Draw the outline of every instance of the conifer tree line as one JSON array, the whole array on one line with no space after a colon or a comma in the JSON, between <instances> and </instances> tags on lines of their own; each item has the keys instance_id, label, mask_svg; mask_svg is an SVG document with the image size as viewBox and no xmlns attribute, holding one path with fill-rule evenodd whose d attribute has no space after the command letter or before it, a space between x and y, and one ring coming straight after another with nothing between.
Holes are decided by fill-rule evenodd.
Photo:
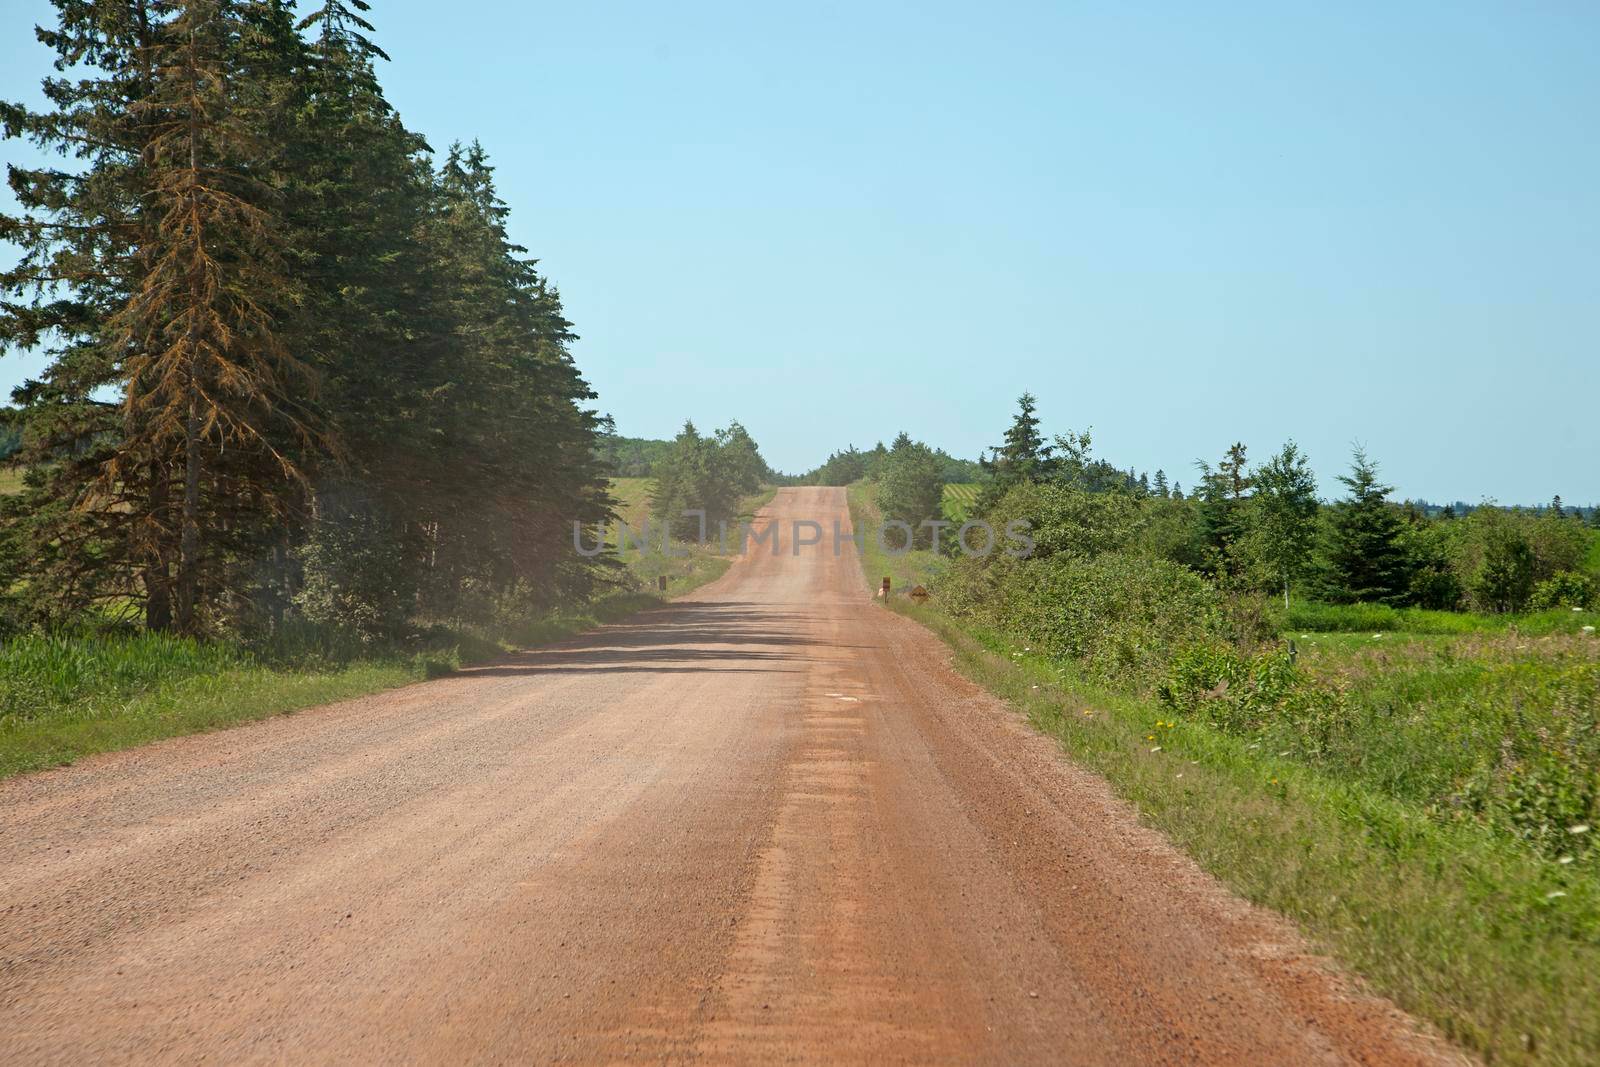
<instances>
[{"instance_id":1,"label":"conifer tree line","mask_svg":"<svg viewBox=\"0 0 1600 1067\"><path fill-rule=\"evenodd\" d=\"M1600 507L1585 515L1557 498L1542 508L1431 509L1410 501L1394 501L1374 459L1358 445L1332 499L1323 498L1306 453L1292 440L1261 462L1253 462L1244 443L1233 443L1216 462L1197 461L1189 493L1163 470L1137 474L1094 456L1088 431L1046 436L1034 396L1024 394L1002 440L981 458L979 478L951 477L944 456L903 434L879 456L850 450L836 453L808 478L830 485L871 478L882 515L913 525L940 517L945 483L977 481L976 516L1030 521L1042 553L1091 559L1114 547L1126 560L1162 561L1207 580L1230 596L1269 594L1286 605L1295 597L1326 602L1505 612L1561 607L1600 607ZM932 530L918 530L916 547L927 547ZM956 555L955 541L945 537L940 548Z\"/></svg>"},{"instance_id":2,"label":"conifer tree line","mask_svg":"<svg viewBox=\"0 0 1600 1067\"><path fill-rule=\"evenodd\" d=\"M888 447L881 440L870 450L861 450L852 445L830 454L822 464L796 479L802 484L833 486L845 485L863 478L876 480L882 477L895 446L903 441L912 442L909 434L902 430ZM982 468L978 462L953 457L942 449L919 442L913 442L933 457L941 483L957 483L976 482L982 475Z\"/></svg>"},{"instance_id":3,"label":"conifer tree line","mask_svg":"<svg viewBox=\"0 0 1600 1067\"><path fill-rule=\"evenodd\" d=\"M57 57L41 109L0 103L3 134L56 153L54 165L7 168L20 211L0 219L0 236L21 254L0 277L0 347L48 352L48 368L16 390L7 424L26 469L23 492L6 498L0 516L0 582L9 626L44 625L106 612L137 613L150 629L193 634L273 628L301 618L392 636L421 619L473 619L580 598L606 579L605 566L569 552L571 522L602 523L610 514L593 394L568 353L573 336L556 289L511 237L488 157L478 144L452 146L440 160L385 99L365 0L327 0L303 12L290 0L54 0L55 22L37 33Z\"/></svg>"},{"instance_id":4,"label":"conifer tree line","mask_svg":"<svg viewBox=\"0 0 1600 1067\"><path fill-rule=\"evenodd\" d=\"M1548 508L1530 509L1481 506L1462 516L1447 507L1434 517L1414 502L1392 500L1393 487L1382 483L1377 462L1359 444L1354 446L1349 471L1338 477L1338 496L1323 500L1307 454L1292 440L1262 462L1252 463L1244 443L1233 443L1216 462L1196 461L1196 480L1188 496L1160 470L1154 479L1091 457L1090 434L1067 433L1045 441L1033 396L1024 394L1004 439L984 461L986 476L979 511L998 510L1011 494L1024 489L1013 503L1048 524L1065 513L1075 516L1065 525L1090 542L1108 535L1133 554L1180 564L1231 591L1272 593L1288 603L1292 594L1328 602L1499 612L1600 605L1600 577L1592 572L1594 529L1600 528L1600 508L1593 512L1591 524L1556 498ZM1128 506L1079 506L1082 494L1109 494L1127 498Z\"/></svg>"}]
</instances>

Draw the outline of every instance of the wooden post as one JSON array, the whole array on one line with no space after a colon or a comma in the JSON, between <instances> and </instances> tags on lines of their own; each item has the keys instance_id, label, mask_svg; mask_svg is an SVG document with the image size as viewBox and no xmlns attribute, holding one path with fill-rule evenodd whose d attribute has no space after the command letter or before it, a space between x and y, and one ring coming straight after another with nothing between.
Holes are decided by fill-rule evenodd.
<instances>
[{"instance_id":1,"label":"wooden post","mask_svg":"<svg viewBox=\"0 0 1600 1067\"><path fill-rule=\"evenodd\" d=\"M891 578L887 576L882 578L882 583L878 595L879 598L887 599L891 591Z\"/></svg>"},{"instance_id":2,"label":"wooden post","mask_svg":"<svg viewBox=\"0 0 1600 1067\"><path fill-rule=\"evenodd\" d=\"M668 587L668 578L664 574L657 577L658 591L665 593Z\"/></svg>"}]
</instances>

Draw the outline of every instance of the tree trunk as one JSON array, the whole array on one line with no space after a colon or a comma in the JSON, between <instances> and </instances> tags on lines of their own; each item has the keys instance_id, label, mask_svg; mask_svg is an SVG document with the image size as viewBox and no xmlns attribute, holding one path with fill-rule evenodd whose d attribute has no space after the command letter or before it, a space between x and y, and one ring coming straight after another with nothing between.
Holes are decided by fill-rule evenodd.
<instances>
[{"instance_id":1,"label":"tree trunk","mask_svg":"<svg viewBox=\"0 0 1600 1067\"><path fill-rule=\"evenodd\" d=\"M187 407L184 434L184 483L177 583L177 629L185 635L196 631L196 605L200 548L199 493L202 458L200 436L201 415L199 410L200 308L207 298L199 267L202 257L198 255L190 269L190 321L188 331ZM191 240L204 243L196 199L200 182L198 162L199 118L197 100L191 99L188 118L189 184L190 209L194 214ZM194 63L194 38L192 30L189 41L189 60Z\"/></svg>"},{"instance_id":2,"label":"tree trunk","mask_svg":"<svg viewBox=\"0 0 1600 1067\"><path fill-rule=\"evenodd\" d=\"M185 430L185 477L182 511L177 588L177 628L181 633L194 634L196 627L195 611L197 594L200 545L199 512L199 493L201 462L198 401L192 384Z\"/></svg>"},{"instance_id":3,"label":"tree trunk","mask_svg":"<svg viewBox=\"0 0 1600 1067\"><path fill-rule=\"evenodd\" d=\"M168 497L168 472L164 463L153 460L150 467L151 489L149 507L151 519L159 532L149 550L149 557L143 575L143 582L146 591L145 624L149 631L164 632L173 627L171 578L169 564L170 543L164 528Z\"/></svg>"}]
</instances>

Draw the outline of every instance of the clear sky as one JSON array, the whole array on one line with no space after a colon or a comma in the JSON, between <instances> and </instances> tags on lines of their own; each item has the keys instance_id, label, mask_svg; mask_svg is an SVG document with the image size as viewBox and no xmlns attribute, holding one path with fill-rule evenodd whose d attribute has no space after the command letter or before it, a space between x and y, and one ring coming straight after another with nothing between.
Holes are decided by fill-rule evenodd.
<instances>
[{"instance_id":1,"label":"clear sky","mask_svg":"<svg viewBox=\"0 0 1600 1067\"><path fill-rule=\"evenodd\" d=\"M1091 427L1102 457L1192 483L1194 462L1243 439L1258 459L1292 435L1311 453L1327 496L1354 440L1365 442L1401 495L1467 500L1600 502L1600 70L1600 6L1593 3L1071 3L815 2L809 4L374 0L389 98L436 149L477 136L491 153L517 236L543 260L582 336L574 354L624 434L669 437L687 416L704 429L741 419L776 467L800 471L848 442L867 447L901 429L967 457L998 440L1023 389L1037 393L1048 430ZM34 100L48 57L28 28L51 12L44 0L7 0L0 16L0 96ZM15 384L28 360L0 359L0 387Z\"/></svg>"}]
</instances>

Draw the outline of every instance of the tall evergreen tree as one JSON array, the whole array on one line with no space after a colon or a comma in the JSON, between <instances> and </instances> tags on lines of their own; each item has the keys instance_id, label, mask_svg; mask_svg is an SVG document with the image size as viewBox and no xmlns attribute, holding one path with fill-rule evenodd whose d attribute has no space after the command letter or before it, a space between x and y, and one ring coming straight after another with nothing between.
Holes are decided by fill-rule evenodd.
<instances>
[{"instance_id":1,"label":"tall evergreen tree","mask_svg":"<svg viewBox=\"0 0 1600 1067\"><path fill-rule=\"evenodd\" d=\"M987 478L978 498L977 507L980 513L987 511L1016 484L1047 480L1055 471L1054 448L1045 442L1036 413L1036 401L1031 393L1025 393L1018 399L1018 410L1000 445L995 447L992 459L979 459Z\"/></svg>"},{"instance_id":2,"label":"tall evergreen tree","mask_svg":"<svg viewBox=\"0 0 1600 1067\"><path fill-rule=\"evenodd\" d=\"M587 592L601 576L592 564L571 553L571 522L592 526L611 513L604 465L594 448L600 416L587 405L595 395L574 365L568 347L574 337L557 292L505 230L508 210L496 191L486 153L477 144L451 150L437 178L434 201L421 243L440 280L437 310L447 325L442 354L427 373L441 383L427 407L432 443L427 464L439 481L408 497L414 519L428 530L429 591L440 610L482 612L512 597L523 608L541 608Z\"/></svg>"},{"instance_id":3,"label":"tall evergreen tree","mask_svg":"<svg viewBox=\"0 0 1600 1067\"><path fill-rule=\"evenodd\" d=\"M327 0L296 28L284 0L56 0L57 25L41 32L64 75L46 81L47 111L0 104L3 129L78 160L78 169L10 169L21 212L0 222L0 236L23 248L19 265L0 276L0 347L51 347L47 372L18 391L27 491L0 504L0 587L22 592L35 618L67 618L95 601L143 602L148 626L191 630L299 609L331 623L357 616L383 629L409 614L437 617L548 603L590 591L606 570L571 551L570 522L592 525L610 514L590 390L573 365L559 295L506 233L505 214L482 149L454 150L438 172L382 96L365 0Z\"/></svg>"},{"instance_id":4,"label":"tall evergreen tree","mask_svg":"<svg viewBox=\"0 0 1600 1067\"><path fill-rule=\"evenodd\" d=\"M1401 540L1402 522L1387 498L1393 488L1378 482L1377 467L1359 445L1354 450L1351 474L1338 477L1350 494L1333 507L1329 530L1328 563L1325 596L1339 602L1403 603L1410 583L1410 566Z\"/></svg>"},{"instance_id":5,"label":"tall evergreen tree","mask_svg":"<svg viewBox=\"0 0 1600 1067\"><path fill-rule=\"evenodd\" d=\"M71 614L94 599L143 600L149 626L198 629L200 602L239 593L237 552L260 531L262 516L292 506L296 491L283 476L298 469L312 433L302 364L280 343L278 325L291 316L292 286L280 270L282 247L273 184L262 161L273 99L264 73L297 47L280 5L239 0L114 4L61 1L57 27L40 32L67 67L89 72L87 77L45 81L55 111L36 114L11 104L3 108L7 135L23 135L80 160L80 170L12 171L25 216L6 221L3 232L25 246L24 259L3 279L7 291L33 299L5 305L0 334L7 345L31 346L48 335L60 339L44 377L18 391L26 410L30 492L12 508L7 537L32 547L18 555L36 614Z\"/></svg>"},{"instance_id":6,"label":"tall evergreen tree","mask_svg":"<svg viewBox=\"0 0 1600 1067\"><path fill-rule=\"evenodd\" d=\"M1242 443L1235 443L1227 451L1215 469L1202 460L1195 464L1202 477L1196 495L1200 503L1197 513L1195 556L1206 561L1206 570L1219 575L1236 575L1244 563L1241 542L1247 531L1247 496L1253 485L1248 469L1246 450Z\"/></svg>"},{"instance_id":7,"label":"tall evergreen tree","mask_svg":"<svg viewBox=\"0 0 1600 1067\"><path fill-rule=\"evenodd\" d=\"M273 190L252 167L263 117L250 110L255 101L234 86L232 51L251 38L250 6L222 0L184 0L155 36L150 92L130 107L153 131L145 158L152 207L161 217L143 254L149 265L139 287L108 323L126 352L123 441L104 474L107 493L153 464L170 473L175 520L153 513L134 529L137 547L172 561L173 623L182 632L197 632L220 596L239 593L239 574L225 554L298 505L319 441L318 417L309 404L315 381L311 368L285 349L276 323L289 313L293 284L282 268L283 227L273 208Z\"/></svg>"},{"instance_id":8,"label":"tall evergreen tree","mask_svg":"<svg viewBox=\"0 0 1600 1067\"><path fill-rule=\"evenodd\" d=\"M693 537L695 532L688 529L682 516L683 511L697 509L703 506L702 489L709 482L712 466L710 455L712 445L698 431L691 420L686 422L673 441L673 446L665 458L656 465L649 503L649 515L657 530L664 525L682 537Z\"/></svg>"},{"instance_id":9,"label":"tall evergreen tree","mask_svg":"<svg viewBox=\"0 0 1600 1067\"><path fill-rule=\"evenodd\" d=\"M77 166L8 167L8 181L21 212L0 218L0 238L20 247L19 261L0 275L0 350L42 349L51 358L43 373L15 390L21 433L18 460L28 468L24 491L0 503L4 518L1 587L26 590L24 616L49 619L72 616L94 603L142 597L149 584L148 615L157 626L170 624L170 602L160 581L139 582L138 569L159 567L160 560L134 556L126 532L134 512L101 490L103 468L113 454L121 427L117 398L125 353L107 322L142 282L156 219L150 210L145 160L153 134L146 114L132 112L126 103L144 98L151 90L153 49L161 18L153 1L116 4L55 0L56 24L38 28L38 38L55 52L57 75L43 80L47 111L0 103L0 123L7 138L25 138ZM155 465L123 485L122 494L159 514L168 474Z\"/></svg>"}]
</instances>

